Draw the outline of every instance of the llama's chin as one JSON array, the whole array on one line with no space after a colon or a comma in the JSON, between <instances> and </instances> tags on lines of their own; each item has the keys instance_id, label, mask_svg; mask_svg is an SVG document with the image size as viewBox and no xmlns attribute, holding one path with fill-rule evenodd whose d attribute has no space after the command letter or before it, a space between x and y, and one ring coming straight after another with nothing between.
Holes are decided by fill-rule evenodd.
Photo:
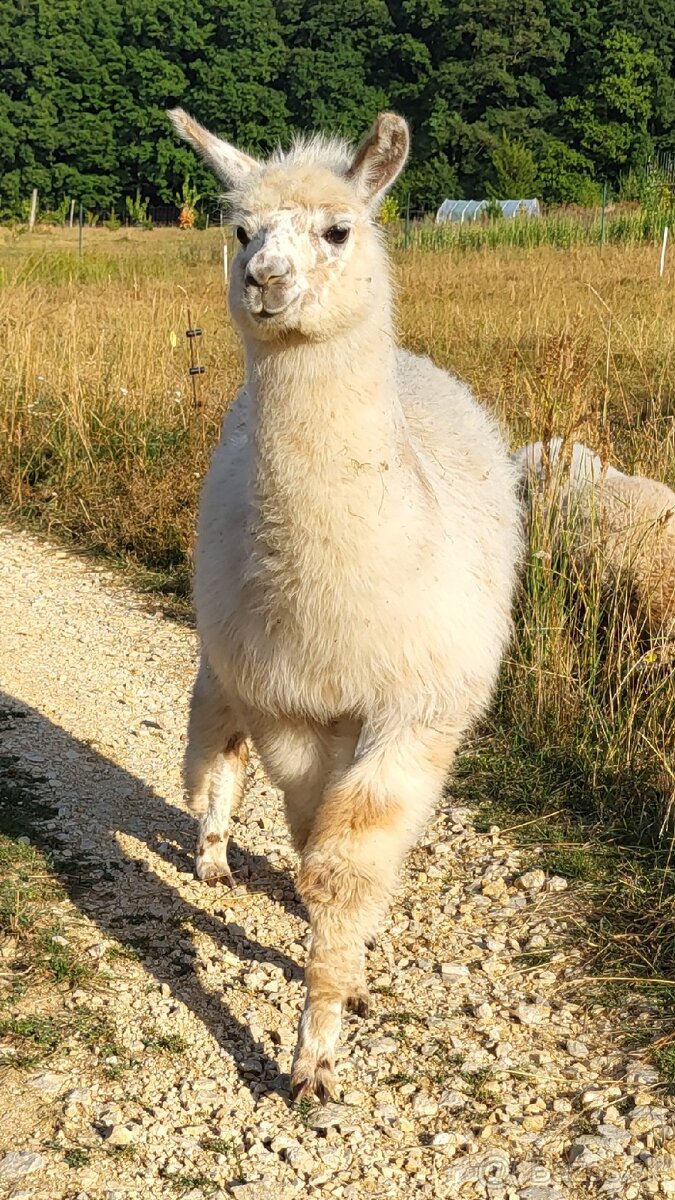
<instances>
[{"instance_id":1,"label":"llama's chin","mask_svg":"<svg viewBox=\"0 0 675 1200\"><path fill-rule=\"evenodd\" d=\"M304 341L325 341L336 333L335 322L326 322L325 314L316 310L314 305L305 306L302 302L303 296L299 294L290 301L284 308L277 311L260 310L254 313L247 305L236 306L231 304L231 312L235 322L244 336L259 342L266 342L298 339Z\"/></svg>"}]
</instances>

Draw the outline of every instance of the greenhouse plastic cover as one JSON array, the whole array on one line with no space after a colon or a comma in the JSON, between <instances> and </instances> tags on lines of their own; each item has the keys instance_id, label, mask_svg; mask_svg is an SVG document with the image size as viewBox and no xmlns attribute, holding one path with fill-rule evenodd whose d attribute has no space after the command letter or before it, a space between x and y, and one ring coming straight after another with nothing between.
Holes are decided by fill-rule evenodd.
<instances>
[{"instance_id":1,"label":"greenhouse plastic cover","mask_svg":"<svg viewBox=\"0 0 675 1200\"><path fill-rule=\"evenodd\" d=\"M441 205L436 215L436 224L448 221L474 221L481 212L491 205L497 204L506 218L512 218L518 214L522 214L529 217L538 217L541 213L539 200L526 198L492 201L484 200L458 200L446 199Z\"/></svg>"}]
</instances>

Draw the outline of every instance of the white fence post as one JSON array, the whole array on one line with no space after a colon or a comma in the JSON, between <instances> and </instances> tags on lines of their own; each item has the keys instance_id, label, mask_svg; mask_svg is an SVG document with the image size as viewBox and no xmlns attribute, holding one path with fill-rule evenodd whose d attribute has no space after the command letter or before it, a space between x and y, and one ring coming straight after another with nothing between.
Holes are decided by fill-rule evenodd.
<instances>
[{"instance_id":1,"label":"white fence post","mask_svg":"<svg viewBox=\"0 0 675 1200\"><path fill-rule=\"evenodd\" d=\"M668 239L669 227L665 225L663 235L660 259L659 277L663 277L664 273L665 265L666 251Z\"/></svg>"},{"instance_id":2,"label":"white fence post","mask_svg":"<svg viewBox=\"0 0 675 1200\"><path fill-rule=\"evenodd\" d=\"M29 222L29 231L32 231L36 220L37 207L38 189L34 188L32 192Z\"/></svg>"}]
</instances>

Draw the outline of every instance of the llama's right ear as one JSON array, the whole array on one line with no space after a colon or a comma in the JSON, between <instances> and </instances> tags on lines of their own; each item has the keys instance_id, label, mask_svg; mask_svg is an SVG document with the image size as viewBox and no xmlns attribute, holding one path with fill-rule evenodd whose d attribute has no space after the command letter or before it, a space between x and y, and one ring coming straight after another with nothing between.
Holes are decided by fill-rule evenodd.
<instances>
[{"instance_id":1,"label":"llama's right ear","mask_svg":"<svg viewBox=\"0 0 675 1200\"><path fill-rule=\"evenodd\" d=\"M393 183L405 164L409 150L409 132L406 120L394 113L380 113L377 118L371 132L358 149L353 161L345 173L347 178L353 182L361 198L372 207L376 207L384 194Z\"/></svg>"},{"instance_id":2,"label":"llama's right ear","mask_svg":"<svg viewBox=\"0 0 675 1200\"><path fill-rule=\"evenodd\" d=\"M237 149L210 132L181 108L174 108L167 113L179 135L193 146L223 181L231 187L241 186L252 174L260 169L260 162Z\"/></svg>"}]
</instances>

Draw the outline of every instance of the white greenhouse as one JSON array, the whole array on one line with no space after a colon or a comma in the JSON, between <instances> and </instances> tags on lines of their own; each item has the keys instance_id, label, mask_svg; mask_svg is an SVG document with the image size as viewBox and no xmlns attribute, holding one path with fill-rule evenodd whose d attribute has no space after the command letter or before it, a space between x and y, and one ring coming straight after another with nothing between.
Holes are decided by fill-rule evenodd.
<instances>
[{"instance_id":1,"label":"white greenhouse","mask_svg":"<svg viewBox=\"0 0 675 1200\"><path fill-rule=\"evenodd\" d=\"M458 200L446 199L441 205L437 212L435 220L437 224L448 222L468 222L475 221L487 209L493 208L495 204L500 208L504 218L511 219L517 216L532 217L538 217L542 214L538 199L480 200Z\"/></svg>"}]
</instances>

